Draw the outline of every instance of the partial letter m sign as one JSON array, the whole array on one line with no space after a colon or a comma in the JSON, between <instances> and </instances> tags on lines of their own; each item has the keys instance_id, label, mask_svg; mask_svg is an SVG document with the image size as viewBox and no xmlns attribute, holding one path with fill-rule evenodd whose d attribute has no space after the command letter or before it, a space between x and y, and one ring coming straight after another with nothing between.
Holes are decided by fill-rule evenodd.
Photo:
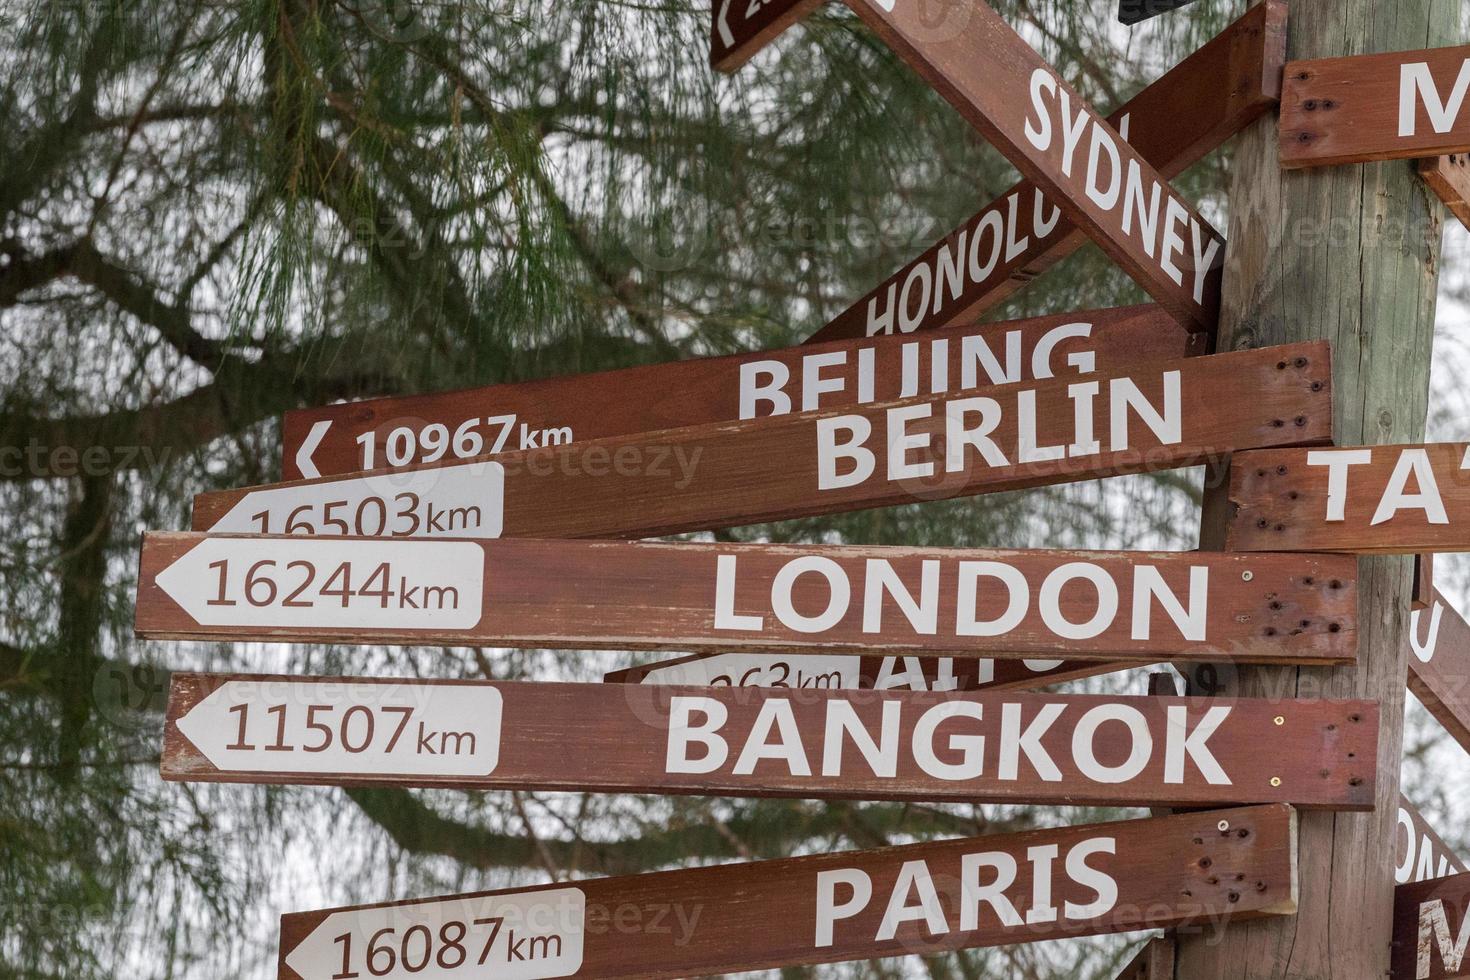
<instances>
[{"instance_id":1,"label":"partial letter m sign","mask_svg":"<svg viewBox=\"0 0 1470 980\"><path fill-rule=\"evenodd\" d=\"M1436 899L1420 904L1416 972L1416 980L1424 980L1432 976L1458 975L1467 947L1470 943L1470 931L1466 930L1470 922L1470 914L1463 917L1456 938L1452 938L1443 900ZM1437 974L1432 972L1433 951L1437 948L1445 971Z\"/></svg>"},{"instance_id":2,"label":"partial letter m sign","mask_svg":"<svg viewBox=\"0 0 1470 980\"><path fill-rule=\"evenodd\" d=\"M1440 92L1427 63L1421 62L1401 65L1399 124L1398 137L1412 137L1417 135L1418 117L1418 106L1421 101L1436 135L1448 133L1453 127L1470 89L1470 58L1466 58L1447 100L1441 99Z\"/></svg>"}]
</instances>

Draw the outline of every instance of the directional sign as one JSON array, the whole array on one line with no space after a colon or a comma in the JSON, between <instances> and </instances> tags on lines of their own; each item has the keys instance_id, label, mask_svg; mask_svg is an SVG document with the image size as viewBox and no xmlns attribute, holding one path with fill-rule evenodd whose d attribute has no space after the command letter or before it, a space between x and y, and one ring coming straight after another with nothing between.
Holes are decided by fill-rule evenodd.
<instances>
[{"instance_id":1,"label":"directional sign","mask_svg":"<svg viewBox=\"0 0 1470 980\"><path fill-rule=\"evenodd\" d=\"M1405 554L1470 551L1470 445L1459 443L1418 446L1384 446L1242 453L1232 459L1230 496L1234 510L1227 546L1235 550L1332 551Z\"/></svg>"},{"instance_id":2,"label":"directional sign","mask_svg":"<svg viewBox=\"0 0 1470 980\"><path fill-rule=\"evenodd\" d=\"M1286 67L1280 118L1280 164L1288 169L1380 160L1421 158L1470 151L1470 113L1463 112L1470 84L1470 45L1424 50L1289 62Z\"/></svg>"},{"instance_id":3,"label":"directional sign","mask_svg":"<svg viewBox=\"0 0 1470 980\"><path fill-rule=\"evenodd\" d=\"M1133 25L1190 4L1195 0L1119 0L1119 8L1118 19L1122 24Z\"/></svg>"},{"instance_id":4,"label":"directional sign","mask_svg":"<svg viewBox=\"0 0 1470 980\"><path fill-rule=\"evenodd\" d=\"M736 70L786 28L803 19L821 5L821 0L712 0L712 22L710 64L717 70L728 72Z\"/></svg>"},{"instance_id":5,"label":"directional sign","mask_svg":"<svg viewBox=\"0 0 1470 980\"><path fill-rule=\"evenodd\" d=\"M1470 625L1447 599L1437 592L1429 608L1412 612L1411 620L1408 687L1443 727L1466 751L1470 751Z\"/></svg>"},{"instance_id":6,"label":"directional sign","mask_svg":"<svg viewBox=\"0 0 1470 980\"><path fill-rule=\"evenodd\" d=\"M1461 874L1414 884L1400 885L1395 889L1393 943L1390 980L1442 980L1470 976L1470 961L1466 955L1470 940L1470 874Z\"/></svg>"},{"instance_id":7,"label":"directional sign","mask_svg":"<svg viewBox=\"0 0 1470 980\"><path fill-rule=\"evenodd\" d=\"M390 469L563 444L597 438L888 401L920 395L1106 371L1123 371L1151 361L1171 360L1206 351L1203 342L1180 329L1160 307L1150 305L1062 314L1004 323L958 326L935 338L881 338L813 344L773 351L689 360L437 394L377 399L288 412L285 417L283 470L287 479Z\"/></svg>"},{"instance_id":8,"label":"directional sign","mask_svg":"<svg viewBox=\"0 0 1470 980\"><path fill-rule=\"evenodd\" d=\"M1125 969L1118 974L1116 980L1175 980L1175 944L1172 937L1166 936L1149 940Z\"/></svg>"},{"instance_id":9,"label":"directional sign","mask_svg":"<svg viewBox=\"0 0 1470 980\"><path fill-rule=\"evenodd\" d=\"M279 976L285 980L319 980L370 975L388 980L483 976L506 980L561 977L678 978L990 946L1294 913L1296 906L1296 814L1290 807L1274 805L839 853L583 881L562 885L289 914L283 916Z\"/></svg>"},{"instance_id":10,"label":"directional sign","mask_svg":"<svg viewBox=\"0 0 1470 980\"><path fill-rule=\"evenodd\" d=\"M849 690L994 691L1033 688L1115 671L1137 664L1120 665L1109 661L1009 660L841 655L792 658L769 654L747 653L719 653L694 655L610 672L603 677L606 683Z\"/></svg>"},{"instance_id":11,"label":"directional sign","mask_svg":"<svg viewBox=\"0 0 1470 980\"><path fill-rule=\"evenodd\" d=\"M1038 186L1024 179L902 268L817 332L811 340L821 341L887 333L918 331L974 320L1086 243L1089 237L1051 205ZM1110 116L1107 121L1166 178L1176 177L1278 103L1285 59L1287 7L1279 0L1258 3L1232 25Z\"/></svg>"},{"instance_id":12,"label":"directional sign","mask_svg":"<svg viewBox=\"0 0 1470 980\"><path fill-rule=\"evenodd\" d=\"M1400 796L1397 815L1396 836L1397 861L1395 871L1396 883L1400 885L1442 877L1470 870L1429 824L1418 810L1405 797Z\"/></svg>"},{"instance_id":13,"label":"directional sign","mask_svg":"<svg viewBox=\"0 0 1470 980\"><path fill-rule=\"evenodd\" d=\"M1267 663L1341 664L1356 656L1356 562L1352 557L938 549L512 540L468 542L211 535L163 532L144 536L136 624L140 637L259 639L591 649L728 649L732 644L765 652L920 654L1028 659L1057 655L1144 661L1214 659Z\"/></svg>"},{"instance_id":14,"label":"directional sign","mask_svg":"<svg viewBox=\"0 0 1470 980\"><path fill-rule=\"evenodd\" d=\"M1285 701L1041 695L749 689L514 682L506 684L174 674L163 755L165 779L283 784L452 786L486 789L1050 804L1189 806L1280 802L1333 809L1372 809L1378 714L1376 702ZM1277 746L1266 760L1259 751L1264 737Z\"/></svg>"},{"instance_id":15,"label":"directional sign","mask_svg":"<svg viewBox=\"0 0 1470 980\"><path fill-rule=\"evenodd\" d=\"M1419 164L1419 174L1441 200L1449 211L1466 227L1470 229L1470 154L1463 153L1422 159Z\"/></svg>"},{"instance_id":16,"label":"directional sign","mask_svg":"<svg viewBox=\"0 0 1470 980\"><path fill-rule=\"evenodd\" d=\"M928 0L848 0L849 6L902 57L1159 303L1192 329L1211 333L1217 321L1224 238L1132 147L983 0L944 5Z\"/></svg>"},{"instance_id":17,"label":"directional sign","mask_svg":"<svg viewBox=\"0 0 1470 980\"><path fill-rule=\"evenodd\" d=\"M701 530L1030 487L1191 465L1241 449L1330 442L1332 430L1329 347L1320 342L1154 363L1128 372L1007 385L969 394L939 394L871 405L609 438L400 471L388 481L349 476L201 494L195 501L194 528L219 532L476 537L635 537ZM483 489L478 505L467 504L466 496L476 484Z\"/></svg>"}]
</instances>

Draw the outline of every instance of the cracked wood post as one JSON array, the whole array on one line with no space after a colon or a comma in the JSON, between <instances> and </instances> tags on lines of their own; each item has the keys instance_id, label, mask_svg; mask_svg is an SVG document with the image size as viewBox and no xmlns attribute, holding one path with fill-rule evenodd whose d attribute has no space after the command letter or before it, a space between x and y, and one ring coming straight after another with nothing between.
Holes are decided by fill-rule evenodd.
<instances>
[{"instance_id":1,"label":"cracked wood post","mask_svg":"<svg viewBox=\"0 0 1470 980\"><path fill-rule=\"evenodd\" d=\"M1325 338L1334 343L1336 435L1339 445L1419 442L1424 432L1443 210L1407 161L1345 166L1294 173L1281 171L1275 120L1267 118L1241 135L1235 156L1220 338L1220 350ZM1355 980L1387 974L1394 898L1394 856L1405 675L1404 637L1414 588L1411 557L1375 557L1362 559L1359 663L1344 669L1241 668L1219 693L1286 696L1365 697L1382 701L1377 811L1368 814L1304 815L1300 834L1300 910L1296 917L1227 928L1223 935L1180 936L1175 976L1192 980ZM1313 58L1446 45L1459 41L1458 0L1295 0L1289 23L1289 58ZM1205 548L1222 547L1227 488L1207 492L1201 542Z\"/></svg>"}]
</instances>

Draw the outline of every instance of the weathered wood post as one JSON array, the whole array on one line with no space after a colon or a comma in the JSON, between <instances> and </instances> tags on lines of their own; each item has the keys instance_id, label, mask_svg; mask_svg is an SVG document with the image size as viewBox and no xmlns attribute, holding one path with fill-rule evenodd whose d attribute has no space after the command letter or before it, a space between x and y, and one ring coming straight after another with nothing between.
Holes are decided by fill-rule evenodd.
<instances>
[{"instance_id":1,"label":"weathered wood post","mask_svg":"<svg viewBox=\"0 0 1470 980\"><path fill-rule=\"evenodd\" d=\"M1346 445L1421 441L1424 432L1443 211L1408 161L1283 173L1279 165L1276 121L1268 117L1243 134L1238 145L1230 199L1229 241L1220 332L1221 351L1325 337L1334 344L1337 441ZM1386 975L1389 966L1394 880L1394 837L1405 689L1404 639L1412 589L1411 558L1364 558L1360 578L1360 662L1346 669L1241 668L1219 692L1278 697L1367 697L1382 701L1377 812L1369 814L1304 813L1300 824L1300 915L1180 936L1175 976L1181 980L1264 980L1270 978L1365 980ZM1288 56L1298 59L1411 49L1455 43L1459 36L1459 0L1292 0ZM1201 545L1219 547L1228 503L1224 486L1207 492Z\"/></svg>"}]
</instances>

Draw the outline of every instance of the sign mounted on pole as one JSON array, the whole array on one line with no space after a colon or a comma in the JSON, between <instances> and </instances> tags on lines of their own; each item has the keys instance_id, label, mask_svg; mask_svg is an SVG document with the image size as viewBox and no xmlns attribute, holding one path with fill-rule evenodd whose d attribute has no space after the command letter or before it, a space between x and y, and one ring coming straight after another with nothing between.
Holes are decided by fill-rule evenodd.
<instances>
[{"instance_id":1,"label":"sign mounted on pole","mask_svg":"<svg viewBox=\"0 0 1470 980\"><path fill-rule=\"evenodd\" d=\"M453 976L454 964L475 964L480 975L517 980L558 977L675 978L991 946L1293 913L1296 907L1296 811L1273 805L766 861L582 881L578 883L283 915L279 975L284 980L325 980L356 975L402 980L417 977L428 963L445 964L435 976Z\"/></svg>"},{"instance_id":2,"label":"sign mounted on pole","mask_svg":"<svg viewBox=\"0 0 1470 980\"><path fill-rule=\"evenodd\" d=\"M1148 941L1129 964L1117 976L1114 980L1175 980L1175 946L1172 936L1165 935Z\"/></svg>"},{"instance_id":3,"label":"sign mounted on pole","mask_svg":"<svg viewBox=\"0 0 1470 980\"><path fill-rule=\"evenodd\" d=\"M1225 239L1036 52L983 0L945 6L926 0L846 0L852 9L1080 228L1161 305L1191 330L1213 333L1218 316Z\"/></svg>"},{"instance_id":4,"label":"sign mounted on pole","mask_svg":"<svg viewBox=\"0 0 1470 980\"><path fill-rule=\"evenodd\" d=\"M772 688L854 690L977 691L1024 690L1097 675L1140 665L1121 665L1105 661L1034 660L1001 660L969 658L893 657L858 655L809 656L795 659L771 654L747 653L716 653L693 655L610 672L604 676L604 683Z\"/></svg>"},{"instance_id":5,"label":"sign mounted on pole","mask_svg":"<svg viewBox=\"0 0 1470 980\"><path fill-rule=\"evenodd\" d=\"M1451 737L1470 753L1470 626L1452 604L1436 591L1429 609L1413 611L1410 619L1408 687Z\"/></svg>"},{"instance_id":6,"label":"sign mounted on pole","mask_svg":"<svg viewBox=\"0 0 1470 980\"><path fill-rule=\"evenodd\" d=\"M1420 176L1443 202L1448 210L1466 227L1470 229L1470 154L1462 153L1423 159L1418 163Z\"/></svg>"},{"instance_id":7,"label":"sign mounted on pole","mask_svg":"<svg viewBox=\"0 0 1470 980\"><path fill-rule=\"evenodd\" d=\"M888 403L615 437L375 475L340 477L200 494L195 500L194 528L219 532L471 538L653 536L963 496L1186 466L1249 448L1331 442L1332 426L1329 347L1323 342L1155 363L1128 372L1008 385L966 395L935 394Z\"/></svg>"},{"instance_id":8,"label":"sign mounted on pole","mask_svg":"<svg viewBox=\"0 0 1470 980\"><path fill-rule=\"evenodd\" d=\"M165 778L183 781L422 787L828 799L1184 807L1281 802L1341 810L1372 809L1378 711L1375 703L998 694L775 690L520 682L503 683L174 674L161 764ZM1260 757L1263 738L1276 745L1268 760Z\"/></svg>"},{"instance_id":9,"label":"sign mounted on pole","mask_svg":"<svg viewBox=\"0 0 1470 980\"><path fill-rule=\"evenodd\" d=\"M1233 550L1306 551L1407 554L1470 551L1470 444L1445 444L1285 450L1242 453L1232 458L1230 499L1234 506L1227 546Z\"/></svg>"},{"instance_id":10,"label":"sign mounted on pole","mask_svg":"<svg viewBox=\"0 0 1470 980\"><path fill-rule=\"evenodd\" d=\"M1030 551L536 540L456 541L215 535L163 532L144 535L135 629L142 637L610 649L727 649L733 645L768 652L980 656L1022 660L1059 654L1140 661L1228 659L1239 662L1333 664L1352 663L1356 652L1356 560L1346 556Z\"/></svg>"},{"instance_id":11,"label":"sign mounted on pole","mask_svg":"<svg viewBox=\"0 0 1470 980\"><path fill-rule=\"evenodd\" d=\"M1194 2L1194 0L1119 0L1118 20L1125 25L1133 25L1180 8Z\"/></svg>"},{"instance_id":12,"label":"sign mounted on pole","mask_svg":"<svg viewBox=\"0 0 1470 980\"><path fill-rule=\"evenodd\" d=\"M1448 980L1465 977L1470 970L1470 961L1466 957L1470 928L1467 912L1470 908L1470 874L1461 874L1407 885L1399 885L1395 890L1393 944L1390 980Z\"/></svg>"},{"instance_id":13,"label":"sign mounted on pole","mask_svg":"<svg viewBox=\"0 0 1470 980\"><path fill-rule=\"evenodd\" d=\"M1470 114L1464 111L1470 79L1470 45L1423 50L1288 62L1286 66L1280 116L1280 154L1282 167L1290 169L1393 159L1413 159L1470 151Z\"/></svg>"},{"instance_id":14,"label":"sign mounted on pole","mask_svg":"<svg viewBox=\"0 0 1470 980\"><path fill-rule=\"evenodd\" d=\"M559 446L576 441L901 399L934 392L936 380L955 390L1102 372L1121 372L1149 362L1174 360L1206 351L1201 339L1182 330L1159 306L1144 305L953 328L939 338L842 341L730 356L703 358L436 394L376 399L287 412L283 428L283 473L290 479L409 467L503 452Z\"/></svg>"},{"instance_id":15,"label":"sign mounted on pole","mask_svg":"<svg viewBox=\"0 0 1470 980\"><path fill-rule=\"evenodd\" d=\"M820 341L897 332L921 331L976 319L1089 241L1088 236L1058 211L1036 184L1024 179L829 322L810 339ZM1286 47L1287 7L1281 0L1267 0L1252 7L1240 19L1108 117L1108 122L1166 178L1173 179L1278 104Z\"/></svg>"},{"instance_id":16,"label":"sign mounted on pole","mask_svg":"<svg viewBox=\"0 0 1470 980\"><path fill-rule=\"evenodd\" d=\"M718 71L731 72L742 66L772 39L794 23L804 19L821 5L822 0L712 0L712 17L710 63Z\"/></svg>"},{"instance_id":17,"label":"sign mounted on pole","mask_svg":"<svg viewBox=\"0 0 1470 980\"><path fill-rule=\"evenodd\" d=\"M1470 870L1443 840L1422 815L1405 797L1401 796L1398 808L1396 830L1397 863L1395 869L1395 881L1400 885L1461 873Z\"/></svg>"}]
</instances>

